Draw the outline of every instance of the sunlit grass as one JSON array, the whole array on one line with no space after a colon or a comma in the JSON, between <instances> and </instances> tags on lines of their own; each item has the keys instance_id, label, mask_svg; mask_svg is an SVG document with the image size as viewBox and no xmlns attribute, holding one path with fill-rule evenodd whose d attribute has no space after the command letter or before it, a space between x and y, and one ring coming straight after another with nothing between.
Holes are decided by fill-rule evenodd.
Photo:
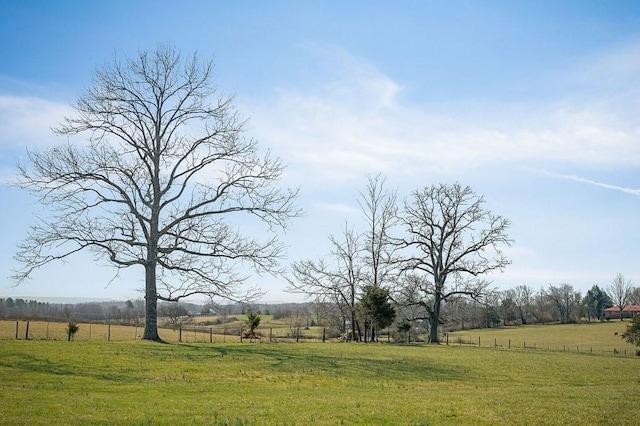
<instances>
[{"instance_id":1,"label":"sunlit grass","mask_svg":"<svg viewBox=\"0 0 640 426\"><path fill-rule=\"evenodd\" d=\"M34 340L68 340L67 330L66 332L67 323L61 322L33 321L0 321L0 339L16 338L16 326L18 339L24 339L28 338ZM78 323L79 329L75 335L73 340L80 341L117 341L141 339L143 332L143 328L141 327L114 325L109 325L101 323Z\"/></svg>"},{"instance_id":2,"label":"sunlit grass","mask_svg":"<svg viewBox=\"0 0 640 426\"><path fill-rule=\"evenodd\" d=\"M240 342L240 330L245 322L239 319L230 323L207 326L199 326L195 324L186 324L182 331L169 328L159 328L159 334L163 340L174 343L181 342L189 343ZM66 331L67 323L61 322L0 320L0 339L16 339L16 326L18 339L46 340L67 340L68 336ZM75 341L118 341L141 340L143 332L143 327L115 325L109 325L102 323L79 323L79 329L74 337ZM296 335L283 320L273 320L268 316L261 323L257 330L265 341L269 341L269 337L273 336L273 342L279 339L288 338L294 341ZM323 334L323 327L311 327L307 329L301 328L300 334L307 338L321 339ZM205 322L201 318L197 318L201 322Z\"/></svg>"},{"instance_id":3,"label":"sunlit grass","mask_svg":"<svg viewBox=\"0 0 640 426\"><path fill-rule=\"evenodd\" d=\"M239 343L182 345L139 342L88 342L1 340L0 346L0 418L3 424L409 424L596 424L615 418L617 424L635 424L637 411L631 399L640 389L640 364L638 359L571 353L511 351L459 346L399 346L383 344L314 343L290 344Z\"/></svg>"},{"instance_id":4,"label":"sunlit grass","mask_svg":"<svg viewBox=\"0 0 640 426\"><path fill-rule=\"evenodd\" d=\"M449 344L456 344L461 341L467 344L477 345L479 338L481 346L496 346L504 348L522 348L526 347L541 350L604 353L612 354L616 350L618 354L632 356L637 348L620 338L630 321L616 321L558 325L535 325L519 327L507 327L484 329L463 330L450 333L448 337Z\"/></svg>"}]
</instances>

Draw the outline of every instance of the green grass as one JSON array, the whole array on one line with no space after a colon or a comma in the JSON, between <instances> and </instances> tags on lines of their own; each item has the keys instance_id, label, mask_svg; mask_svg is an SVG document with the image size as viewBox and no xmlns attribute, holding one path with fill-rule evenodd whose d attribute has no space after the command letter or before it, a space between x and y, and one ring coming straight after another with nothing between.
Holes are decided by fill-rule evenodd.
<instances>
[{"instance_id":1,"label":"green grass","mask_svg":"<svg viewBox=\"0 0 640 426\"><path fill-rule=\"evenodd\" d=\"M315 343L295 344L238 343L181 345L140 342L88 342L0 340L0 424L118 424L135 425L212 424L216 425L397 424L419 425L464 424L601 424L615 420L616 424L636 424L638 413L635 397L640 389L640 359L586 354L540 351L499 350L461 346L401 346L382 344Z\"/></svg>"},{"instance_id":2,"label":"green grass","mask_svg":"<svg viewBox=\"0 0 640 426\"><path fill-rule=\"evenodd\" d=\"M615 321L560 325L535 325L519 327L506 327L475 330L463 330L449 333L449 344L461 343L477 345L479 337L481 346L491 347L498 346L504 348L533 348L540 350L586 352L613 354L614 348L621 355L634 356L636 348L620 337L629 324L629 320L623 321Z\"/></svg>"},{"instance_id":3,"label":"green grass","mask_svg":"<svg viewBox=\"0 0 640 426\"><path fill-rule=\"evenodd\" d=\"M79 329L73 338L77 341L106 341L108 334L111 341L122 340L132 340L141 339L143 332L143 327L112 325L110 327L105 324L95 323L96 324L78 323ZM67 323L63 322L29 321L29 339L36 340L67 340L68 336L66 331ZM0 322L0 339L15 339L16 331L16 320L5 320ZM17 321L18 329L18 339L25 339L27 328L27 321ZM166 330L167 334L171 334L171 330Z\"/></svg>"},{"instance_id":4,"label":"green grass","mask_svg":"<svg viewBox=\"0 0 640 426\"><path fill-rule=\"evenodd\" d=\"M208 343L212 338L214 342L239 342L240 328L244 325L245 321L238 320L230 323L211 326L201 326L197 323L185 325L182 335L182 342L193 343L197 342ZM77 341L107 341L109 336L110 341L127 341L141 339L143 332L143 327L113 325L109 327L105 324L97 323L78 323L80 329L73 338ZM29 321L29 339L36 340L67 340L66 323L62 322ZM268 317L260 325L257 330L267 340L272 332L274 340L295 340L295 336L288 325L282 320L274 320ZM16 320L0 320L0 339L15 339L16 333ZM176 344L179 340L179 331L166 328L160 328L159 333L162 339ZM322 327L311 327L300 331L302 336L319 340L322 338ZM27 328L27 321L17 321L19 339L25 339ZM213 331L213 336L209 335L209 330ZM199 332L192 331L195 326ZM211 319L206 318L200 322Z\"/></svg>"}]
</instances>

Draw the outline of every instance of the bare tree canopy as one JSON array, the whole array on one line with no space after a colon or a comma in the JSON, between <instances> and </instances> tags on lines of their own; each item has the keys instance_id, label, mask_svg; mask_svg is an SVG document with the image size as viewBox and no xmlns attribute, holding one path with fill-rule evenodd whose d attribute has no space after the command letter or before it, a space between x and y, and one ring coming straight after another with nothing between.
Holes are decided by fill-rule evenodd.
<instances>
[{"instance_id":1,"label":"bare tree canopy","mask_svg":"<svg viewBox=\"0 0 640 426\"><path fill-rule=\"evenodd\" d=\"M317 302L327 302L334 303L340 307L344 321L350 321L351 337L355 340L359 340L360 334L356 328L357 304L363 277L363 265L360 256L360 245L359 236L345 224L344 239L340 240L333 236L329 236L332 248L327 260L322 259L318 261L306 260L292 263L291 267L293 278L288 279L288 292L302 294L313 298Z\"/></svg>"},{"instance_id":2,"label":"bare tree canopy","mask_svg":"<svg viewBox=\"0 0 640 426\"><path fill-rule=\"evenodd\" d=\"M357 303L364 287L371 287L371 294L377 294L382 287L387 288L396 280L397 266L393 259L396 248L389 233L397 222L396 192L386 190L385 179L380 175L368 179L366 191L359 194L358 202L364 216L366 229L362 234L357 234L345 224L344 239L339 240L332 236L329 237L332 249L328 257L317 262L309 260L292 263L292 276L289 280L288 292L304 294L320 302L330 302L336 304L342 312L343 322L350 321L352 340L357 341L361 340L361 330L357 317ZM372 325L378 327L381 321ZM371 327L372 335L376 331Z\"/></svg>"},{"instance_id":3,"label":"bare tree canopy","mask_svg":"<svg viewBox=\"0 0 640 426\"><path fill-rule=\"evenodd\" d=\"M363 254L366 267L365 277L368 285L375 287L388 287L397 277L397 262L394 258L397 247L394 243L390 234L392 230L398 223L396 199L397 191L391 191L386 188L386 179L381 174L368 178L368 183L365 192L361 192L358 202L365 219L366 229L363 235Z\"/></svg>"},{"instance_id":4,"label":"bare tree canopy","mask_svg":"<svg viewBox=\"0 0 640 426\"><path fill-rule=\"evenodd\" d=\"M520 319L520 323L524 325L528 324L531 308L533 297L533 290L526 285L519 285L514 288L514 301L516 305Z\"/></svg>"},{"instance_id":5,"label":"bare tree canopy","mask_svg":"<svg viewBox=\"0 0 640 426\"><path fill-rule=\"evenodd\" d=\"M404 202L404 210L400 220L406 231L406 236L398 242L406 252L404 269L423 276L423 279L411 279L412 290L405 293L405 302L419 304L426 310L430 324L430 341L438 342L437 330L440 318L441 303L454 296L467 296L478 299L487 292L490 283L478 277L496 270L501 270L510 263L501 250L502 246L510 246L511 242L507 235L507 230L510 225L510 221L485 209L483 197L477 195L468 187L463 187L457 183L452 185L439 184L415 191L410 199ZM418 299L414 299L418 295L422 296Z\"/></svg>"},{"instance_id":6,"label":"bare tree canopy","mask_svg":"<svg viewBox=\"0 0 640 426\"><path fill-rule=\"evenodd\" d=\"M280 160L260 151L256 140L243 136L244 121L233 108L231 97L218 96L212 81L213 63L194 55L184 61L172 47L160 46L153 53L141 52L136 58L118 59L97 72L92 86L74 105L76 114L54 131L62 135L86 134L88 142L67 144L46 150L29 152L30 166L20 166L18 185L34 192L54 215L35 223L15 257L24 265L14 276L20 283L36 269L85 249L118 268L140 265L145 268L146 320L144 339L157 340L157 300L176 301L195 294L239 298L238 289L247 277L238 272L238 262L248 262L259 271L277 272L283 249L273 230L286 228L289 219L300 214L294 206L297 190L282 190L276 186L284 169ZM230 218L241 214L265 224L264 240L241 234Z\"/></svg>"},{"instance_id":7,"label":"bare tree canopy","mask_svg":"<svg viewBox=\"0 0 640 426\"><path fill-rule=\"evenodd\" d=\"M632 285L630 281L626 280L622 274L618 273L615 277L611 284L608 286L606 291L613 304L620 310L620 319L623 320L623 312L624 308L627 304L632 294L633 289Z\"/></svg>"},{"instance_id":8,"label":"bare tree canopy","mask_svg":"<svg viewBox=\"0 0 640 426\"><path fill-rule=\"evenodd\" d=\"M571 323L576 321L577 311L580 305L581 297L579 292L575 291L572 285L567 283L563 283L557 286L550 285L546 294L549 299L556 310L559 320L563 324Z\"/></svg>"}]
</instances>

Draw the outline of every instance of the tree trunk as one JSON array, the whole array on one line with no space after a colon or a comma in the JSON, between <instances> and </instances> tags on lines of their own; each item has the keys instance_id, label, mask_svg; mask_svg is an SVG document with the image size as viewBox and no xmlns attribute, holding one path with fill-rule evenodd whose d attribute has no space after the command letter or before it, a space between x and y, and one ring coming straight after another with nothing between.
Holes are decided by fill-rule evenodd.
<instances>
[{"instance_id":1,"label":"tree trunk","mask_svg":"<svg viewBox=\"0 0 640 426\"><path fill-rule=\"evenodd\" d=\"M438 333L439 318L441 301L441 294L438 292L436 292L434 301L433 310L429 319L430 323L430 342L439 344Z\"/></svg>"},{"instance_id":2,"label":"tree trunk","mask_svg":"<svg viewBox=\"0 0 640 426\"><path fill-rule=\"evenodd\" d=\"M148 230L146 259L145 268L145 288L146 316L145 327L143 337L144 340L161 341L158 334L157 323L157 300L158 298L156 278L159 234L159 218L160 214L162 193L160 187L160 178L161 172L160 159L162 155L161 130L162 115L158 109L155 122L153 148L153 169L151 174L152 192L153 201L151 207L151 213Z\"/></svg>"},{"instance_id":3,"label":"tree trunk","mask_svg":"<svg viewBox=\"0 0 640 426\"><path fill-rule=\"evenodd\" d=\"M353 340L356 341L361 342L362 340L362 332L361 327L359 321L355 320L357 335L357 340Z\"/></svg>"},{"instance_id":4,"label":"tree trunk","mask_svg":"<svg viewBox=\"0 0 640 426\"><path fill-rule=\"evenodd\" d=\"M520 309L521 324L524 325L526 325L527 324L525 316L522 310Z\"/></svg>"},{"instance_id":5,"label":"tree trunk","mask_svg":"<svg viewBox=\"0 0 640 426\"><path fill-rule=\"evenodd\" d=\"M142 340L161 341L158 333L157 322L157 297L155 260L148 263L145 267L145 325Z\"/></svg>"},{"instance_id":6,"label":"tree trunk","mask_svg":"<svg viewBox=\"0 0 640 426\"><path fill-rule=\"evenodd\" d=\"M351 315L351 331L352 336L351 338L353 342L357 341L356 328L356 323L355 314L353 310L352 309L350 313Z\"/></svg>"}]
</instances>

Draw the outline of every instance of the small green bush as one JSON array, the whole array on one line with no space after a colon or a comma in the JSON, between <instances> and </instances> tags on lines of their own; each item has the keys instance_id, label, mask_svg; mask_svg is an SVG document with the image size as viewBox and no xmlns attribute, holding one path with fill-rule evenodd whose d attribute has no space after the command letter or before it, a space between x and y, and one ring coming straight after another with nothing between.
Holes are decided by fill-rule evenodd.
<instances>
[{"instance_id":1,"label":"small green bush","mask_svg":"<svg viewBox=\"0 0 640 426\"><path fill-rule=\"evenodd\" d=\"M74 337L77 332L78 332L80 327L79 326L76 322L70 321L69 321L67 325L66 330L68 337L68 341L72 341Z\"/></svg>"}]
</instances>

